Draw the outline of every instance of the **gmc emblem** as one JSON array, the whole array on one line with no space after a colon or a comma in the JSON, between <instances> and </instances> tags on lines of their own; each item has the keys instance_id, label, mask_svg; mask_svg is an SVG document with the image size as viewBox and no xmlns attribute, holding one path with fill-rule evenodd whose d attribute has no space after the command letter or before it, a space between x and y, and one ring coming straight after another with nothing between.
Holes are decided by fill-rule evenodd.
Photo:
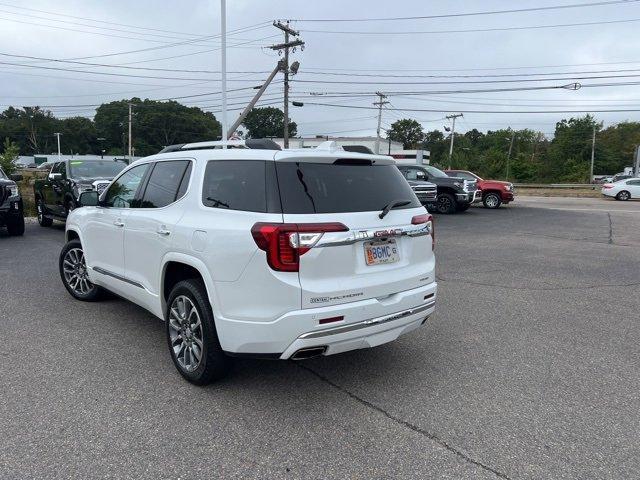
<instances>
[{"instance_id":1,"label":"gmc emblem","mask_svg":"<svg viewBox=\"0 0 640 480\"><path fill-rule=\"evenodd\" d=\"M387 230L382 230L374 232L374 237L384 237L397 236L401 236L402 234L402 229L389 229Z\"/></svg>"}]
</instances>

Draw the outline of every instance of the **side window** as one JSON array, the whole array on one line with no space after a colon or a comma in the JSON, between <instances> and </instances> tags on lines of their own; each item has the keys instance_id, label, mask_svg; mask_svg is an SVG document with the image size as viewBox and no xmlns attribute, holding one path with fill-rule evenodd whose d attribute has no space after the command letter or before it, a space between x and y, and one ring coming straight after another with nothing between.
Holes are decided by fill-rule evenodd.
<instances>
[{"instance_id":1,"label":"side window","mask_svg":"<svg viewBox=\"0 0 640 480\"><path fill-rule=\"evenodd\" d=\"M142 180L149 166L148 164L137 166L126 172L111 184L104 196L104 206L108 207L123 208L130 208Z\"/></svg>"},{"instance_id":2,"label":"side window","mask_svg":"<svg viewBox=\"0 0 640 480\"><path fill-rule=\"evenodd\" d=\"M60 173L62 175L62 179L66 179L66 163L64 162L62 162L58 164L57 174L58 173Z\"/></svg>"},{"instance_id":3,"label":"side window","mask_svg":"<svg viewBox=\"0 0 640 480\"><path fill-rule=\"evenodd\" d=\"M631 180L627 182L627 185L631 185L640 186L640 180Z\"/></svg>"},{"instance_id":4,"label":"side window","mask_svg":"<svg viewBox=\"0 0 640 480\"><path fill-rule=\"evenodd\" d=\"M207 162L203 185L202 201L205 206L216 208L256 212L267 212L266 185L266 170L265 161L241 160L218 160Z\"/></svg>"},{"instance_id":5,"label":"side window","mask_svg":"<svg viewBox=\"0 0 640 480\"><path fill-rule=\"evenodd\" d=\"M183 182L185 176L190 167L191 162L186 160L168 161L158 162L155 164L147 182L140 206L142 208L160 208L169 205L185 194L188 183L188 178ZM184 182L184 191L180 193Z\"/></svg>"},{"instance_id":6,"label":"side window","mask_svg":"<svg viewBox=\"0 0 640 480\"><path fill-rule=\"evenodd\" d=\"M425 174L421 170L414 168L408 168L403 170L404 177L408 179L406 180L424 180L425 178Z\"/></svg>"},{"instance_id":7,"label":"side window","mask_svg":"<svg viewBox=\"0 0 640 480\"><path fill-rule=\"evenodd\" d=\"M188 166L184 174L181 182L176 196L176 200L180 199L181 198L185 195L189 182L192 169L192 162L189 162Z\"/></svg>"}]
</instances>

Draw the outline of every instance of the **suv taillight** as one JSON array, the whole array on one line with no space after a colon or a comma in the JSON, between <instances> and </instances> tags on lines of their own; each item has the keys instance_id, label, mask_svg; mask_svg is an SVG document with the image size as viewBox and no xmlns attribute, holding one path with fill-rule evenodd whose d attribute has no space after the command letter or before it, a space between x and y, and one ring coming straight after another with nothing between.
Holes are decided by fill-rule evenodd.
<instances>
[{"instance_id":1,"label":"suv taillight","mask_svg":"<svg viewBox=\"0 0 640 480\"><path fill-rule=\"evenodd\" d=\"M299 271L299 258L317 243L325 232L332 232L349 231L343 223L316 223L300 224L278 223L256 223L251 230L254 240L259 248L267 253L267 261L272 270L294 272Z\"/></svg>"},{"instance_id":2,"label":"suv taillight","mask_svg":"<svg viewBox=\"0 0 640 480\"><path fill-rule=\"evenodd\" d=\"M435 224L432 215L428 214L418 215L413 217L411 223L415 225L422 224L426 223L429 224L429 230L431 234L432 238L432 251L435 247Z\"/></svg>"}]
</instances>

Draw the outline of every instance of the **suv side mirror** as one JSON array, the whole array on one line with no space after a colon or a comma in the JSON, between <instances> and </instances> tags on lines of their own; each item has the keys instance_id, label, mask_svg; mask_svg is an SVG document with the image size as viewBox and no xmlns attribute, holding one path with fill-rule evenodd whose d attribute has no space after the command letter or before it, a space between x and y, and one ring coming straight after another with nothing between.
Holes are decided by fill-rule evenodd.
<instances>
[{"instance_id":1,"label":"suv side mirror","mask_svg":"<svg viewBox=\"0 0 640 480\"><path fill-rule=\"evenodd\" d=\"M422 171L417 171L416 174L416 178L419 180L423 180L427 179L427 175Z\"/></svg>"},{"instance_id":2,"label":"suv side mirror","mask_svg":"<svg viewBox=\"0 0 640 480\"><path fill-rule=\"evenodd\" d=\"M9 176L12 180L16 182L21 181L23 180L23 176L19 174L13 174Z\"/></svg>"},{"instance_id":3,"label":"suv side mirror","mask_svg":"<svg viewBox=\"0 0 640 480\"><path fill-rule=\"evenodd\" d=\"M81 193L78 200L79 206L97 206L99 202L99 197L97 191L88 191Z\"/></svg>"},{"instance_id":4,"label":"suv side mirror","mask_svg":"<svg viewBox=\"0 0 640 480\"><path fill-rule=\"evenodd\" d=\"M48 175L49 180L58 180L62 179L62 174L60 173L49 173L49 177Z\"/></svg>"}]
</instances>

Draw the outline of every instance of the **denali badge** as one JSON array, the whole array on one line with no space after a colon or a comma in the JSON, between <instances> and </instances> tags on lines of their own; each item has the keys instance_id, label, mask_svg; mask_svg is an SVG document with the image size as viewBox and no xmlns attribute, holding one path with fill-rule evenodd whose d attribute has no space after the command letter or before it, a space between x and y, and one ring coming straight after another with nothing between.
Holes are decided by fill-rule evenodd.
<instances>
[{"instance_id":1,"label":"denali badge","mask_svg":"<svg viewBox=\"0 0 640 480\"><path fill-rule=\"evenodd\" d=\"M374 233L374 237L384 237L397 236L401 236L402 234L402 229L397 228L399 229L392 229L376 231Z\"/></svg>"}]
</instances>

